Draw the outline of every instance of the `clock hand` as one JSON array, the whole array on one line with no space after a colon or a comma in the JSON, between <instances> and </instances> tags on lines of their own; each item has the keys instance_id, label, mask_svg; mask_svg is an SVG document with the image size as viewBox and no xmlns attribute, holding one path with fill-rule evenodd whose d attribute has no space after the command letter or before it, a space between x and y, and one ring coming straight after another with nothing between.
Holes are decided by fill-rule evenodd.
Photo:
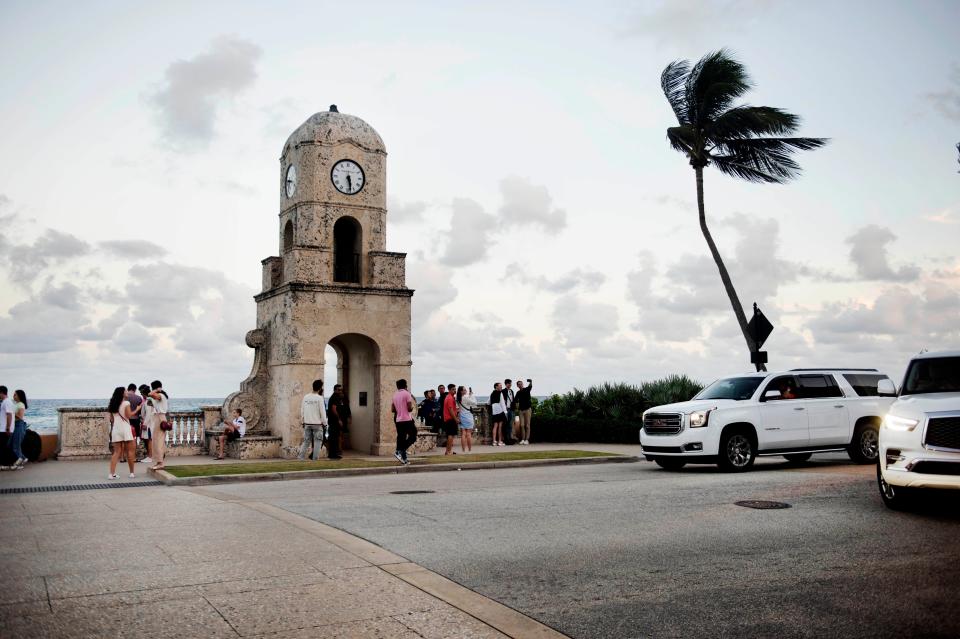
<instances>
[{"instance_id":1,"label":"clock hand","mask_svg":"<svg viewBox=\"0 0 960 639\"><path fill-rule=\"evenodd\" d=\"M346 177L348 184L348 190L352 190L352 180L350 175L348 174Z\"/></svg>"}]
</instances>

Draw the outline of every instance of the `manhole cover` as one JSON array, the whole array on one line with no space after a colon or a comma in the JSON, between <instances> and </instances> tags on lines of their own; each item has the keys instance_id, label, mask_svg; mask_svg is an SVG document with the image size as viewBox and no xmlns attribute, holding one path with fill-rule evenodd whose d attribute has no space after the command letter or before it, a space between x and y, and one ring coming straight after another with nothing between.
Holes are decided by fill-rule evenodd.
<instances>
[{"instance_id":1,"label":"manhole cover","mask_svg":"<svg viewBox=\"0 0 960 639\"><path fill-rule=\"evenodd\" d=\"M734 503L736 505L748 508L759 509L783 509L790 508L792 505L781 502L758 500L747 500L745 501L739 501Z\"/></svg>"},{"instance_id":2,"label":"manhole cover","mask_svg":"<svg viewBox=\"0 0 960 639\"><path fill-rule=\"evenodd\" d=\"M402 490L398 491L391 491L390 494L401 495L424 494L432 494L436 491L430 490Z\"/></svg>"}]
</instances>

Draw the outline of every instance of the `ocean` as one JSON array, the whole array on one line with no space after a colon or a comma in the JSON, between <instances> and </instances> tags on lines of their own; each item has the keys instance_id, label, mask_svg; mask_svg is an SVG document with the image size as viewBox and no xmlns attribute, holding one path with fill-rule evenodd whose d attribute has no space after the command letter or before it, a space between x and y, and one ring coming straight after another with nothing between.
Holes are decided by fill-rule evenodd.
<instances>
[{"instance_id":1,"label":"ocean","mask_svg":"<svg viewBox=\"0 0 960 639\"><path fill-rule=\"evenodd\" d=\"M106 407L108 402L106 398L99 399L30 399L25 418L29 428L40 433L58 432L58 407ZM171 411L179 411L198 410L201 406L214 405L221 405L225 398L181 398L175 397L170 400Z\"/></svg>"}]
</instances>

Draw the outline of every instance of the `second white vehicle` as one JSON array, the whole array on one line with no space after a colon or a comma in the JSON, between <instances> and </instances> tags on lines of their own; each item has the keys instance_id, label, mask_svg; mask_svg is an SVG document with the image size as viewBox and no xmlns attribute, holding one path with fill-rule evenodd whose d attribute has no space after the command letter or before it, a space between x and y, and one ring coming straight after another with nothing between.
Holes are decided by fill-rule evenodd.
<instances>
[{"instance_id":1,"label":"second white vehicle","mask_svg":"<svg viewBox=\"0 0 960 639\"><path fill-rule=\"evenodd\" d=\"M655 407L644 412L640 440L645 457L667 469L678 469L689 463L714 463L727 471L743 471L751 467L757 455L781 455L794 462L806 461L815 452L845 451L858 463L876 463L878 456L878 430L888 408L895 398L893 393L882 394L877 388L880 381L890 379L875 369L795 369L787 372L746 374L722 378L707 386L690 401Z\"/></svg>"}]
</instances>

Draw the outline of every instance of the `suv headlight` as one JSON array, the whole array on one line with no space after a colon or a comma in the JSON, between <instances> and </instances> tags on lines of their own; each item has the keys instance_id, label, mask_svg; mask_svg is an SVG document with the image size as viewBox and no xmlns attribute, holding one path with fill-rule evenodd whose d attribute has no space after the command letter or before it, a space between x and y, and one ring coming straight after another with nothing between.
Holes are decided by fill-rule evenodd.
<instances>
[{"instance_id":1,"label":"suv headlight","mask_svg":"<svg viewBox=\"0 0 960 639\"><path fill-rule=\"evenodd\" d=\"M884 419L883 426L892 430L901 431L912 431L918 425L919 421L915 419L910 419L888 414Z\"/></svg>"},{"instance_id":2,"label":"suv headlight","mask_svg":"<svg viewBox=\"0 0 960 639\"><path fill-rule=\"evenodd\" d=\"M706 427L708 423L710 410L706 411L696 411L689 414L689 426L692 428Z\"/></svg>"}]
</instances>

